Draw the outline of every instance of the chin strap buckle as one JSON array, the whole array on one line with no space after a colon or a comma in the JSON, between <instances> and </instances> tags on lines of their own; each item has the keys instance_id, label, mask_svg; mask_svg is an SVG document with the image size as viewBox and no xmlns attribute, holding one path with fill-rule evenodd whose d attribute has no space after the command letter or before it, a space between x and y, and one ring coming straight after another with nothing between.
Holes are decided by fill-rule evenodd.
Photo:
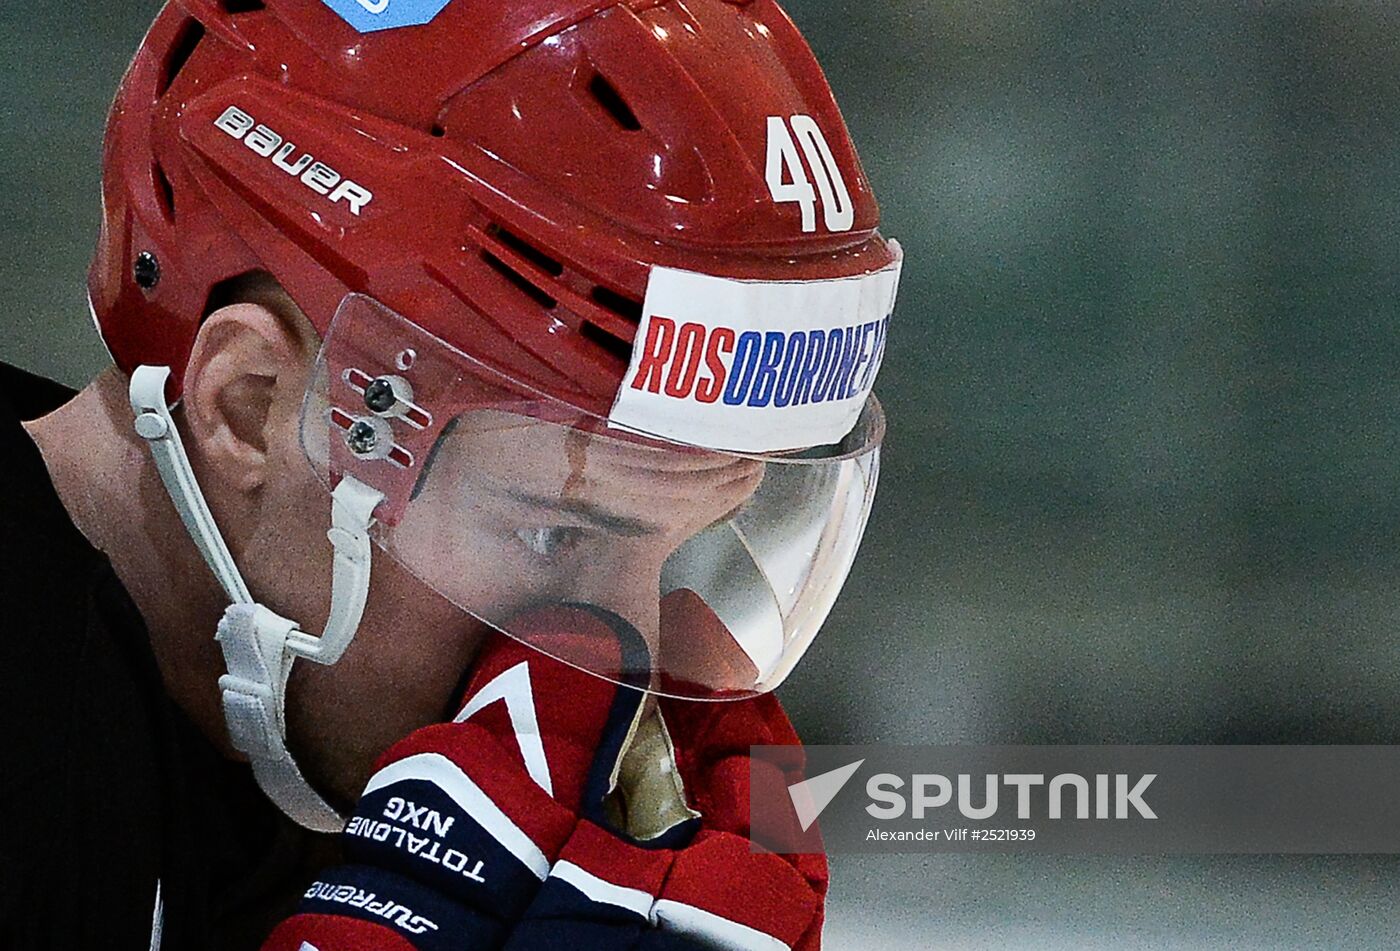
<instances>
[{"instance_id":1,"label":"chin strap buckle","mask_svg":"<svg viewBox=\"0 0 1400 951\"><path fill-rule=\"evenodd\" d=\"M257 604L236 604L228 606L216 634L229 672L219 679L222 703L230 738L236 749L248 756L260 788L293 820L312 831L339 832L345 820L308 784L285 744L285 691L294 656L290 643L294 635L300 634L294 623Z\"/></svg>"}]
</instances>

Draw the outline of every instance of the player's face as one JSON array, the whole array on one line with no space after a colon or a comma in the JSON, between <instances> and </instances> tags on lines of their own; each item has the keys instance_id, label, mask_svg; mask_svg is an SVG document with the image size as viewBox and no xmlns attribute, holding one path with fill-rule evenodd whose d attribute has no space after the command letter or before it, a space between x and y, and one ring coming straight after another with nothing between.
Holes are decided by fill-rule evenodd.
<instances>
[{"instance_id":1,"label":"player's face","mask_svg":"<svg viewBox=\"0 0 1400 951\"><path fill-rule=\"evenodd\" d=\"M490 409L464 415L437 449L422 491L395 532L394 551L437 591L489 621L503 623L532 604L569 601L606 608L629 620L656 647L662 565L681 544L709 526L734 514L752 495L764 476L762 462L710 453L667 450Z\"/></svg>"},{"instance_id":2,"label":"player's face","mask_svg":"<svg viewBox=\"0 0 1400 951\"><path fill-rule=\"evenodd\" d=\"M448 719L487 627L472 615L504 628L515 615L544 602L583 602L621 614L643 633L673 676L690 674L733 640L718 624L672 636L660 651L662 566L682 544L744 506L766 476L763 462L618 438L497 408L463 411L420 462L417 492L392 525L386 514L380 537L390 550L374 549L368 601L357 635L341 660L331 667L303 661L294 666L287 696L288 742L311 780L341 805L355 801L379 753L420 726ZM184 411L192 456L210 504L250 588L262 603L313 633L324 630L331 600L332 550L326 539L331 507L324 476L308 458L301 413L316 368L314 333L289 333L274 309L245 302L220 309L205 322L191 363ZM216 740L224 740L216 676L200 674L200 717ZM211 669L222 666L217 647L190 629ZM665 613L668 633L681 631L681 612L673 598ZM578 418L554 405L538 410L536 416ZM746 667L731 683L754 683L757 673ZM506 393L504 389L478 386L472 392ZM572 660L597 672L585 656ZM687 606L685 616L706 614Z\"/></svg>"}]
</instances>

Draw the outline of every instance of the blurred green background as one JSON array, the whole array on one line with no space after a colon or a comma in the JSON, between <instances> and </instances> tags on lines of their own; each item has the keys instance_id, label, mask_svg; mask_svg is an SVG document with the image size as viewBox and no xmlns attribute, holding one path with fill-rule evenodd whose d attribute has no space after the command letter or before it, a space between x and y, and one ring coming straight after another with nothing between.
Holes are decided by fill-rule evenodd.
<instances>
[{"instance_id":1,"label":"blurred green background","mask_svg":"<svg viewBox=\"0 0 1400 951\"><path fill-rule=\"evenodd\" d=\"M883 205L886 232L904 242L908 263L880 389L892 419L884 480L861 560L824 636L782 695L809 742L1124 743L1382 742L1400 741L1400 547L1392 537L1400 515L1400 161L1400 8L1377 2L1073 3L790 0L787 6L825 63ZM1400 935L1400 863L1384 858L865 857L835 858L830 948L1394 948ZM106 361L87 319L82 280L95 233L101 120L121 72L158 3L6 0L0 6L0 216L0 358L78 386Z\"/></svg>"}]
</instances>

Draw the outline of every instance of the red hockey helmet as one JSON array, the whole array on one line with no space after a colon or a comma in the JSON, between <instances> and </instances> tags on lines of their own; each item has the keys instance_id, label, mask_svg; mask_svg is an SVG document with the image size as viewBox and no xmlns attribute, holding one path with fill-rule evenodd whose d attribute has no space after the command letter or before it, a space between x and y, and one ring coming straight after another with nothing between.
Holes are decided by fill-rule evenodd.
<instances>
[{"instance_id":1,"label":"red hockey helmet","mask_svg":"<svg viewBox=\"0 0 1400 951\"><path fill-rule=\"evenodd\" d=\"M462 0L174 0L161 12L124 80L111 113L105 156L103 227L88 286L99 328L118 366L168 365L175 397L201 319L226 283L256 270L274 275L323 336L320 370L305 408L307 452L329 485L350 473L382 493L378 540L435 589L502 629L530 596L595 601L570 583L584 562L616 579L646 546L647 506L674 506L678 492L737 500L719 522L652 534L652 606L633 622L652 630L696 595L741 650L737 660L716 662L692 630L668 652L656 636L652 687L685 694L768 690L789 670L820 625L849 569L873 493L883 419L872 393L898 277L899 249L876 233L878 208L823 75L797 30L772 0L523 0L501 5ZM465 471L446 446L495 459L557 444L557 468L530 459L533 484L515 483L496 466ZM648 497L616 487L641 468L669 483L671 493ZM485 559L512 573L512 590L467 576ZM471 547L461 562L442 555L455 537ZM759 588L759 606L732 592Z\"/></svg>"}]
</instances>

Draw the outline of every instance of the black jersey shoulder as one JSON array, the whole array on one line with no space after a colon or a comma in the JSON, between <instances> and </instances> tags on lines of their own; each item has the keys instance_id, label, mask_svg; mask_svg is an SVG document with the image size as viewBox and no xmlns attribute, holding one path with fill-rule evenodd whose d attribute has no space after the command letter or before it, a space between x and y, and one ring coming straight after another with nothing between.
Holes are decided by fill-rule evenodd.
<instances>
[{"instance_id":1,"label":"black jersey shoulder","mask_svg":"<svg viewBox=\"0 0 1400 951\"><path fill-rule=\"evenodd\" d=\"M13 950L99 948L116 951L149 949L156 881L161 881L165 910L163 951L257 947L255 918L302 876L310 843L257 790L246 765L226 761L166 694L143 619L104 554L93 547L71 521L51 482L44 460L20 422L48 414L73 396L72 390L0 363L0 734L6 767L0 775L0 947Z\"/></svg>"}]
</instances>

